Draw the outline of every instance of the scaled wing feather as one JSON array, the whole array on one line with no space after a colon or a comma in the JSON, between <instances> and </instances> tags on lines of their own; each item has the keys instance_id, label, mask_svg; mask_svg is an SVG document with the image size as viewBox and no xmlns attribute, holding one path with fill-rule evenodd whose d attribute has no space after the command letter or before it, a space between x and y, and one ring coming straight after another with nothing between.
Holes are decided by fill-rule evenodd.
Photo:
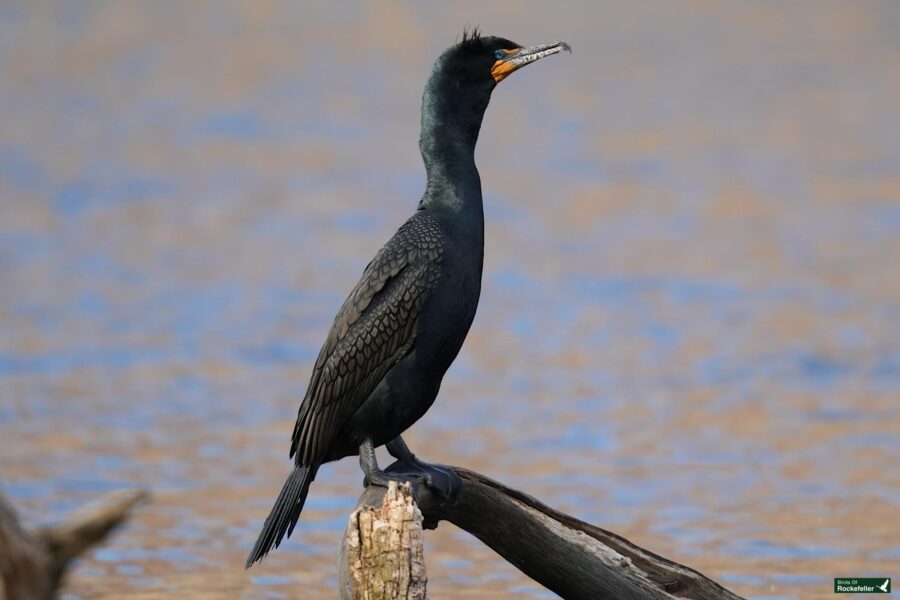
<instances>
[{"instance_id":1,"label":"scaled wing feather","mask_svg":"<svg viewBox=\"0 0 900 600\"><path fill-rule=\"evenodd\" d=\"M407 221L367 266L360 280L340 309L315 364L308 389L300 408L292 439L291 454L297 465L305 465L324 460L335 435L372 392L387 372L412 349L421 309L440 276L443 236L439 225L433 218L419 213Z\"/></svg>"}]
</instances>

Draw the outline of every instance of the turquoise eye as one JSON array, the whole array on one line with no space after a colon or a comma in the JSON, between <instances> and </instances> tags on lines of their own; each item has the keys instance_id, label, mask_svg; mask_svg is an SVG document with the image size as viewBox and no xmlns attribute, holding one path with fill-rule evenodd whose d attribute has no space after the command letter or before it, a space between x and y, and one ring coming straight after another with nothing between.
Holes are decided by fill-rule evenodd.
<instances>
[{"instance_id":1,"label":"turquoise eye","mask_svg":"<svg viewBox=\"0 0 900 600\"><path fill-rule=\"evenodd\" d=\"M504 58L506 54L505 50L500 49L495 52L495 57L496 59L500 59Z\"/></svg>"}]
</instances>

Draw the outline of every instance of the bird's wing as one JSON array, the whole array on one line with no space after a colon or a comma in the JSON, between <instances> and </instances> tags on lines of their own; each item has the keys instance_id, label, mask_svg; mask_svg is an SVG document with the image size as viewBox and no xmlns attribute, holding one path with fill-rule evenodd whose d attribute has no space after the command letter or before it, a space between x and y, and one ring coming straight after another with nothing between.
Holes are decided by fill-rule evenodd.
<instances>
[{"instance_id":1,"label":"bird's wing","mask_svg":"<svg viewBox=\"0 0 900 600\"><path fill-rule=\"evenodd\" d=\"M324 460L334 436L371 393L390 368L412 349L421 309L439 277L443 251L443 233L437 221L428 215L417 213L405 223L367 266L361 278L340 309L317 359L305 397L300 407L292 438L291 455L299 466Z\"/></svg>"}]
</instances>

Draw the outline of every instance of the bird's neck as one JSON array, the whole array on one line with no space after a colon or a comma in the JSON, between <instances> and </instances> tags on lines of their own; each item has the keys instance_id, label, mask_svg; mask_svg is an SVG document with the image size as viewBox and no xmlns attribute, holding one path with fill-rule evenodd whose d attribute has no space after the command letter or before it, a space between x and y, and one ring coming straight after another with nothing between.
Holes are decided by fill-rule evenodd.
<instances>
[{"instance_id":1,"label":"bird's neck","mask_svg":"<svg viewBox=\"0 0 900 600\"><path fill-rule=\"evenodd\" d=\"M489 96L461 94L459 90L439 76L433 76L426 86L423 97L420 148L427 174L427 187L420 206L430 208L438 208L472 216L479 220L483 220L482 200L480 178L474 160L475 147Z\"/></svg>"}]
</instances>

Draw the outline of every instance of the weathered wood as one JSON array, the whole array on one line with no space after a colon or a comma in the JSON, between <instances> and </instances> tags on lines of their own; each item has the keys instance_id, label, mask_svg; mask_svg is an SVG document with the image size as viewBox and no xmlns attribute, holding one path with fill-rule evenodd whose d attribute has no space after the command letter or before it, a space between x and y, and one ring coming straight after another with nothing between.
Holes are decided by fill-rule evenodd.
<instances>
[{"instance_id":1,"label":"weathered wood","mask_svg":"<svg viewBox=\"0 0 900 600\"><path fill-rule=\"evenodd\" d=\"M415 503L409 484L398 485L392 482L388 489L378 488L381 492L378 502L361 501L352 514L342 542L340 557L341 597L347 600L425 600L427 579L424 558L423 516Z\"/></svg>"},{"instance_id":2,"label":"weathered wood","mask_svg":"<svg viewBox=\"0 0 900 600\"><path fill-rule=\"evenodd\" d=\"M554 510L528 495L472 471L456 467L442 467L451 469L463 480L460 492L453 503L436 496L421 482L414 487L415 500L424 517L424 528L435 528L440 520L446 520L471 533L532 579L566 599L609 600L686 598L696 600L726 599L739 600L738 596L697 571L644 549L618 535ZM360 505L378 506L385 492L384 488L368 487L360 499ZM395 464L387 470L404 470ZM346 572L342 557L341 576Z\"/></svg>"},{"instance_id":3,"label":"weathered wood","mask_svg":"<svg viewBox=\"0 0 900 600\"><path fill-rule=\"evenodd\" d=\"M144 490L112 492L97 501L71 514L62 524L43 527L31 532L25 530L21 525L17 514L9 501L0 493L0 579L2 583L3 598L7 600L49 600L54 597L70 562L92 546L102 541L111 531L125 520L136 506L149 496Z\"/></svg>"}]
</instances>

